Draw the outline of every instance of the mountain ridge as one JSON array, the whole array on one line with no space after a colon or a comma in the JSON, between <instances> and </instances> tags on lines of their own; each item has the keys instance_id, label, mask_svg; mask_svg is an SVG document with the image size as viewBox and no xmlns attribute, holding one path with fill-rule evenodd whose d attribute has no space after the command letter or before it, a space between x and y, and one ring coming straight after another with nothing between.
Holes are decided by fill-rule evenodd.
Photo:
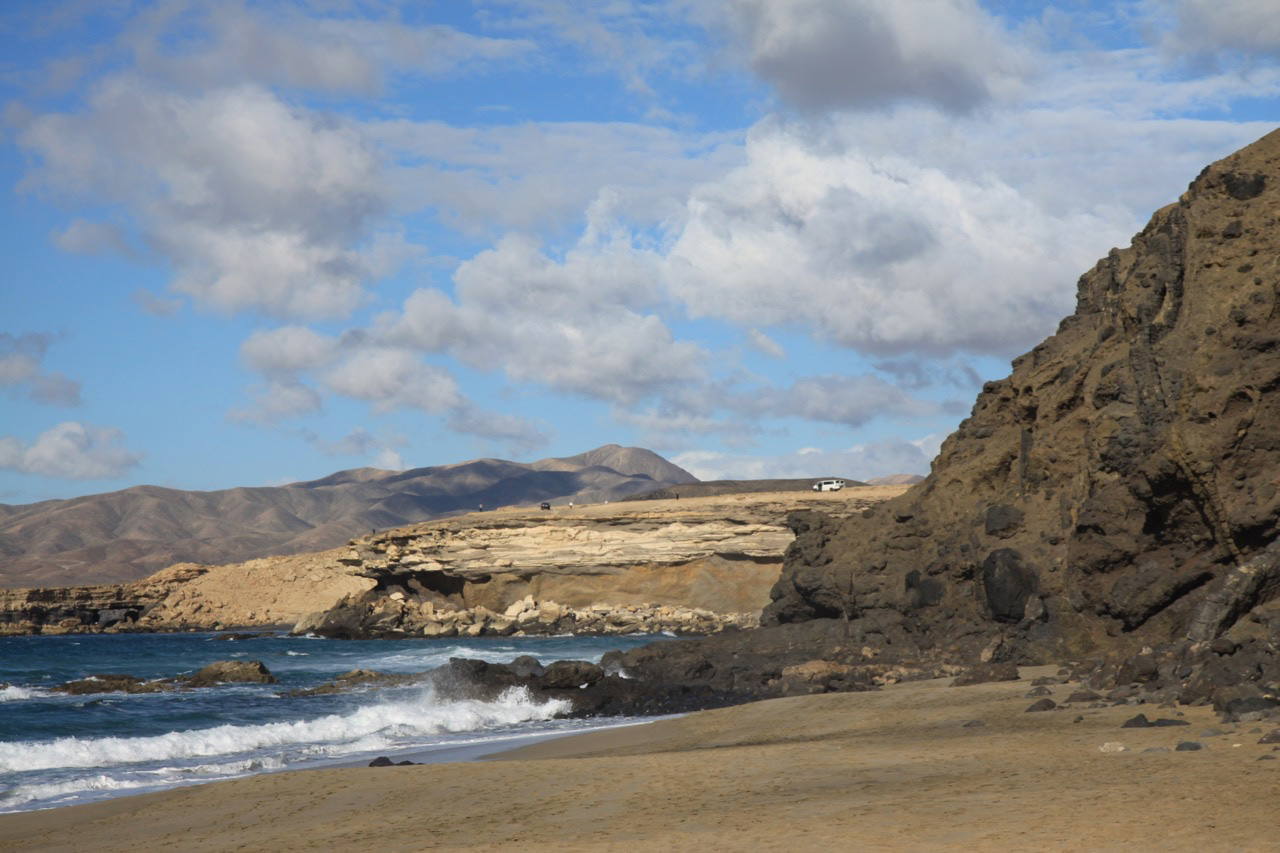
<instances>
[{"instance_id":1,"label":"mountain ridge","mask_svg":"<svg viewBox=\"0 0 1280 853\"><path fill-rule=\"evenodd\" d=\"M478 508L559 500L602 501L681 482L694 482L697 478L651 451L609 444L575 456L522 463L490 458L398 471L364 468L335 472L319 479L281 485L192 492L147 484L109 493L23 505L0 505L0 588L98 584L136 580L179 562L217 564L331 548L360 533L442 517Z\"/></svg>"}]
</instances>

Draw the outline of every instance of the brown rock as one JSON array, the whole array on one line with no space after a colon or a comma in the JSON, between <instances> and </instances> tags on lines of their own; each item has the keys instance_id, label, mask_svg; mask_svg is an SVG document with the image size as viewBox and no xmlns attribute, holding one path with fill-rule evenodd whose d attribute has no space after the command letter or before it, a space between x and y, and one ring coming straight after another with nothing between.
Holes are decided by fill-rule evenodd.
<instances>
[{"instance_id":1,"label":"brown rock","mask_svg":"<svg viewBox=\"0 0 1280 853\"><path fill-rule=\"evenodd\" d=\"M275 678L260 661L218 661L204 667L185 680L186 687L203 687L223 683L256 683L271 684L276 682Z\"/></svg>"},{"instance_id":2,"label":"brown rock","mask_svg":"<svg viewBox=\"0 0 1280 853\"><path fill-rule=\"evenodd\" d=\"M764 617L766 623L797 622L822 617L848 618L851 632L884 637L898 655L974 660L997 637L1007 657L1028 663L1077 658L1110 646L1154 646L1186 636L1211 640L1269 601L1280 599L1280 555L1264 551L1277 537L1280 497L1274 473L1280 466L1280 281L1261 259L1280 257L1280 131L1205 169L1179 201L1158 211L1129 248L1112 251L1080 279L1076 310L1049 339L1014 361L1011 376L985 385L969 416L945 442L927 480L900 497L841 522L808 513L790 519L797 536ZM1164 684L1165 676L1139 660L1128 675L1142 684Z\"/></svg>"}]
</instances>

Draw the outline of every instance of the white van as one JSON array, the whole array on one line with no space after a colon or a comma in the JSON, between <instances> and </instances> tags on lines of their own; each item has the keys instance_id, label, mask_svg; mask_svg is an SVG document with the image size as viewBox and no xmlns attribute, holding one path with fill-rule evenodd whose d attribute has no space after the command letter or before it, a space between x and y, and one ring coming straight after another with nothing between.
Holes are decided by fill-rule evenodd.
<instances>
[{"instance_id":1,"label":"white van","mask_svg":"<svg viewBox=\"0 0 1280 853\"><path fill-rule=\"evenodd\" d=\"M817 482L811 487L815 491L837 491L845 488L845 481L841 479L826 479Z\"/></svg>"}]
</instances>

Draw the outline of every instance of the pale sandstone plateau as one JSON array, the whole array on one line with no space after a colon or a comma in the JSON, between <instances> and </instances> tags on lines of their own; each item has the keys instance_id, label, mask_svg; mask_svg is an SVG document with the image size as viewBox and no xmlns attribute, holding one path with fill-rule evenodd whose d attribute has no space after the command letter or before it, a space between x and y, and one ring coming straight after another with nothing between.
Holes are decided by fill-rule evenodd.
<instances>
[{"instance_id":1,"label":"pale sandstone plateau","mask_svg":"<svg viewBox=\"0 0 1280 853\"><path fill-rule=\"evenodd\" d=\"M568 662L542 681L529 667L456 660L450 667L478 692L520 685L552 695L576 695L587 713L646 713L737 705L643 726L563 739L490 763L285 774L0 821L0 838L16 849L73 849L102 838L140 849L301 849L324 845L350 849L708 849L1275 850L1280 792L1280 319L1280 130L1208 167L1125 248L1113 250L1079 280L1076 310L1040 345L1014 361L1008 378L988 383L921 483L856 512L832 514L830 505L788 509L785 524L794 533L758 628L671 640L609 655L593 670ZM337 559L375 586L328 611L338 626L394 626L395 604L466 593L432 588L414 573L449 566L428 540L362 539ZM510 594L483 606L504 619L533 580L508 569L495 549L490 578L509 574Z\"/></svg>"},{"instance_id":2,"label":"pale sandstone plateau","mask_svg":"<svg viewBox=\"0 0 1280 853\"><path fill-rule=\"evenodd\" d=\"M839 492L768 492L554 507L508 507L366 534L337 549L216 566L179 564L131 584L0 591L0 631L10 633L58 633L88 631L286 628L344 637L583 632L610 633L668 630L690 633L754 624L781 572L783 553L794 537L787 525L789 511L818 507L835 517L851 515L909 488L895 485L855 487Z\"/></svg>"}]
</instances>

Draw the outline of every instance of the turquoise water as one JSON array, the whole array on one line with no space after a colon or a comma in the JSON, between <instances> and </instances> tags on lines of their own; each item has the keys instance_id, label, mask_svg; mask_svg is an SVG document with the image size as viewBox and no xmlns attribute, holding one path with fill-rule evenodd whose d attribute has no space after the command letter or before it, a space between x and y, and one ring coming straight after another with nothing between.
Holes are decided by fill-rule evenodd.
<instances>
[{"instance_id":1,"label":"turquoise water","mask_svg":"<svg viewBox=\"0 0 1280 853\"><path fill-rule=\"evenodd\" d=\"M362 690L327 696L288 697L286 691L315 686L356 668L393 673L423 673L459 656L503 663L528 653L545 662L561 659L598 660L608 650L652 643L653 637L535 637L346 641L272 635L230 641L215 634L123 634L0 638L0 718L0 813L46 808L263 772L346 763L452 745L494 744L523 735L591 727L591 721L553 720L562 705L534 701L522 691L510 691L492 702L442 700L425 686ZM279 681L272 685L231 685L154 694L65 696L48 692L50 686L96 674L119 673L151 678L187 675L217 660L260 660Z\"/></svg>"}]
</instances>

